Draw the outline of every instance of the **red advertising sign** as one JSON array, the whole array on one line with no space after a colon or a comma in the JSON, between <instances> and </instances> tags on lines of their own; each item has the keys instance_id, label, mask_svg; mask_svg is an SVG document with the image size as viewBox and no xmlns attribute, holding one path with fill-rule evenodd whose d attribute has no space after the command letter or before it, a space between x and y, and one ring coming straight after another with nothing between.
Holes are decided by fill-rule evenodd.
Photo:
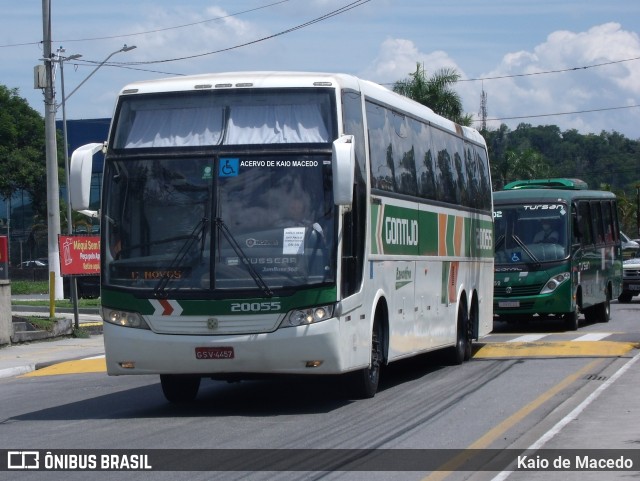
<instances>
[{"instance_id":1,"label":"red advertising sign","mask_svg":"<svg viewBox=\"0 0 640 481\"><path fill-rule=\"evenodd\" d=\"M7 236L0 236L0 263L8 263L8 245Z\"/></svg>"},{"instance_id":2,"label":"red advertising sign","mask_svg":"<svg viewBox=\"0 0 640 481\"><path fill-rule=\"evenodd\" d=\"M0 279L5 280L9 279L8 272L8 267L9 263L8 254L8 240L7 236L0 236Z\"/></svg>"},{"instance_id":3,"label":"red advertising sign","mask_svg":"<svg viewBox=\"0 0 640 481\"><path fill-rule=\"evenodd\" d=\"M67 236L61 235L59 239L60 263L60 272L62 276L75 275L94 275L100 273L100 236L80 235L73 235Z\"/></svg>"}]
</instances>

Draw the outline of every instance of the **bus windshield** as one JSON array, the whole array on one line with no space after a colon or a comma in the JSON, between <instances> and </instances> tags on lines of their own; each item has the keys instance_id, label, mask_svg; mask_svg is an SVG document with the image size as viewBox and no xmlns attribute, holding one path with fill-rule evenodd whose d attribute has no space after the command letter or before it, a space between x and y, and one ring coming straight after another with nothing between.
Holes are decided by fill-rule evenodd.
<instances>
[{"instance_id":1,"label":"bus windshield","mask_svg":"<svg viewBox=\"0 0 640 481\"><path fill-rule=\"evenodd\" d=\"M104 185L106 203L103 214L106 267L103 273L104 285L174 292L200 291L261 290L260 295L270 295L273 289L321 284L335 281L335 261L332 257L335 219L331 188L331 164L329 154L280 154L276 155L258 154L241 154L229 156L205 156L112 160L105 164Z\"/></svg>"},{"instance_id":2,"label":"bus windshield","mask_svg":"<svg viewBox=\"0 0 640 481\"><path fill-rule=\"evenodd\" d=\"M113 149L185 148L203 146L230 145L249 145L311 143L329 143L333 134L332 98L330 89L268 89L261 91L249 89L240 90L204 91L164 94L147 94L122 98L119 105L113 142Z\"/></svg>"},{"instance_id":3,"label":"bus windshield","mask_svg":"<svg viewBox=\"0 0 640 481\"><path fill-rule=\"evenodd\" d=\"M568 234L569 224L567 206L562 203L543 203L523 205L494 205L495 251L495 264L506 264L529 263L537 264L564 259L569 255Z\"/></svg>"}]
</instances>

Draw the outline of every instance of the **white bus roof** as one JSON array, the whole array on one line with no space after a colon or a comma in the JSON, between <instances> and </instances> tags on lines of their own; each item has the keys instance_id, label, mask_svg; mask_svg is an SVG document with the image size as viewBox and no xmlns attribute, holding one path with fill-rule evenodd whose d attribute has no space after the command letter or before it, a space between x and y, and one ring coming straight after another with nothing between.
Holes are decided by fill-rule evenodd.
<instances>
[{"instance_id":1,"label":"white bus roof","mask_svg":"<svg viewBox=\"0 0 640 481\"><path fill-rule=\"evenodd\" d=\"M455 132L471 140L485 145L484 139L475 129L458 125L451 121L434 113L430 108L396 93L382 85L347 74L335 73L278 71L247 71L204 74L141 81L129 84L120 91L120 95L188 91L209 89L242 88L312 87L333 86L361 91L366 97L386 104L421 119L426 120L449 131Z\"/></svg>"}]
</instances>

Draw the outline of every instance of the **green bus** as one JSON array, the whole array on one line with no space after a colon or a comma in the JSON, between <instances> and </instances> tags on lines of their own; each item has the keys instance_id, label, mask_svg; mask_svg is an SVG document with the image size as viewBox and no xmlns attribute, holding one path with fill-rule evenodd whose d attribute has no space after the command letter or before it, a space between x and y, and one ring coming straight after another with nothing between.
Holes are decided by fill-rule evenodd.
<instances>
[{"instance_id":1,"label":"green bus","mask_svg":"<svg viewBox=\"0 0 640 481\"><path fill-rule=\"evenodd\" d=\"M494 320L506 321L543 320L549 318L562 319L569 330L576 330L579 326L579 314L583 312L586 322L608 322L610 318L610 300L618 297L621 291L622 273L622 258L616 199L612 192L589 190L586 183L578 179L551 179L516 181L493 193L494 209L495 262L494 269Z\"/></svg>"}]
</instances>

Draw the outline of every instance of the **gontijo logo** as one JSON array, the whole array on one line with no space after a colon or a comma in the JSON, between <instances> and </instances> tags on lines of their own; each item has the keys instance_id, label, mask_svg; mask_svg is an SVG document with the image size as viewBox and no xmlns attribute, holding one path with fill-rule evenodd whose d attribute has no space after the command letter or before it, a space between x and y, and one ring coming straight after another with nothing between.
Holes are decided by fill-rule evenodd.
<instances>
[{"instance_id":1,"label":"gontijo logo","mask_svg":"<svg viewBox=\"0 0 640 481\"><path fill-rule=\"evenodd\" d=\"M397 245L418 246L418 221L404 218L386 217L385 220L385 242L389 245Z\"/></svg>"}]
</instances>

